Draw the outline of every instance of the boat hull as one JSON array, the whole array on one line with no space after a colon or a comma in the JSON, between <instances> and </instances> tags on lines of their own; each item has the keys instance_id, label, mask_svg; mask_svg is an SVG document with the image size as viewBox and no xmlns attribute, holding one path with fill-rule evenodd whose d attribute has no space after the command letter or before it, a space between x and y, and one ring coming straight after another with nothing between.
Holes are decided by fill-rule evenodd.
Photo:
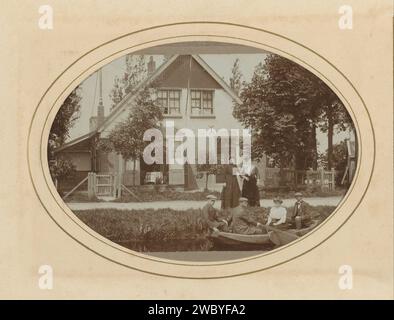
<instances>
[{"instance_id":1,"label":"boat hull","mask_svg":"<svg viewBox=\"0 0 394 320\"><path fill-rule=\"evenodd\" d=\"M260 247L263 245L271 243L270 238L270 232L266 234L250 235L237 234L224 232L214 232L210 237L216 246L247 246Z\"/></svg>"},{"instance_id":2,"label":"boat hull","mask_svg":"<svg viewBox=\"0 0 394 320\"><path fill-rule=\"evenodd\" d=\"M271 242L278 246L281 246L289 243L308 233L318 225L318 221L316 219L309 227L298 229L281 230L273 231L270 234L270 238Z\"/></svg>"}]
</instances>

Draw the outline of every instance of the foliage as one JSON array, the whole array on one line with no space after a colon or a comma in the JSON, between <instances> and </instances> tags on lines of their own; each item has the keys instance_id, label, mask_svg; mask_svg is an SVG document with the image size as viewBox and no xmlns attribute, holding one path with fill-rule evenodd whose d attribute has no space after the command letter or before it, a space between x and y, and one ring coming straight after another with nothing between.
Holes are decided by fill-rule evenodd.
<instances>
[{"instance_id":1,"label":"foliage","mask_svg":"<svg viewBox=\"0 0 394 320\"><path fill-rule=\"evenodd\" d=\"M56 115L51 127L48 139L48 148L47 153L50 173L53 180L68 176L75 172L75 168L71 161L67 159L61 158L54 160L55 157L54 150L64 144L69 135L70 130L73 126L80 115L81 88L78 85L65 100Z\"/></svg>"},{"instance_id":2,"label":"foliage","mask_svg":"<svg viewBox=\"0 0 394 320\"><path fill-rule=\"evenodd\" d=\"M242 80L242 74L240 70L239 63L239 59L237 58L234 63L231 71L230 84L230 86L237 95L238 95L242 87L242 83L241 78Z\"/></svg>"},{"instance_id":3,"label":"foliage","mask_svg":"<svg viewBox=\"0 0 394 320\"><path fill-rule=\"evenodd\" d=\"M135 91L137 87L142 81L146 79L147 75L147 71L145 57L144 55L137 55L129 54L125 56L125 72L121 77L115 76L114 81L113 87L109 95L112 102L111 109L113 109L125 96L127 94Z\"/></svg>"},{"instance_id":4,"label":"foliage","mask_svg":"<svg viewBox=\"0 0 394 320\"><path fill-rule=\"evenodd\" d=\"M208 180L210 175L215 175L221 172L222 170L222 165L218 164L211 164L207 163L205 164L197 164L197 171L201 173L205 173L205 178L206 176L205 183L205 189L207 192L208 188Z\"/></svg>"},{"instance_id":5,"label":"foliage","mask_svg":"<svg viewBox=\"0 0 394 320\"><path fill-rule=\"evenodd\" d=\"M186 211L177 211L169 208L165 209L123 210L107 209L78 211L74 212L81 220L91 228L100 234L109 239L120 244L127 246L131 249L141 251L154 251L153 247L161 247L155 251L176 251L176 249L171 249L171 241L174 241L173 245L180 247L175 242L187 242L188 246L182 250L191 250L193 243L201 244L200 250L207 250L209 245L207 240L208 230L201 209L190 209Z\"/></svg>"},{"instance_id":6,"label":"foliage","mask_svg":"<svg viewBox=\"0 0 394 320\"><path fill-rule=\"evenodd\" d=\"M51 127L48 140L48 153L52 152L56 148L64 144L64 143L69 136L69 131L73 126L80 115L81 90L79 86L75 88L65 100L56 115Z\"/></svg>"},{"instance_id":7,"label":"foliage","mask_svg":"<svg viewBox=\"0 0 394 320\"><path fill-rule=\"evenodd\" d=\"M331 102L328 102L323 109L323 122L320 128L322 132L327 132L328 142L328 147L326 156L327 164L327 169L331 170L335 165L333 157L335 157L333 148L333 143L334 129L338 132L348 130L346 129L354 130L352 122L350 116L342 104L339 100L332 97Z\"/></svg>"},{"instance_id":8,"label":"foliage","mask_svg":"<svg viewBox=\"0 0 394 320\"><path fill-rule=\"evenodd\" d=\"M317 149L316 132L317 128L327 122L327 111L334 105L338 112L346 113L345 109L335 94L326 84L313 74L299 65L289 60L273 54L268 54L264 63L257 65L250 83L245 83L240 95L242 103L235 105L233 115L252 130L253 157L259 159L265 154L280 168L291 167L302 170L317 166ZM329 120L344 123L350 120L343 116Z\"/></svg>"},{"instance_id":9,"label":"foliage","mask_svg":"<svg viewBox=\"0 0 394 320\"><path fill-rule=\"evenodd\" d=\"M109 95L112 102L111 109L111 110L123 99L124 93L124 89L122 84L118 76L115 76L114 80L114 84L112 89L111 90Z\"/></svg>"},{"instance_id":10,"label":"foliage","mask_svg":"<svg viewBox=\"0 0 394 320\"><path fill-rule=\"evenodd\" d=\"M127 94L135 90L138 85L147 77L147 70L146 63L144 55L139 55L127 54L125 60L126 58L126 71L123 78L123 82L125 94Z\"/></svg>"},{"instance_id":11,"label":"foliage","mask_svg":"<svg viewBox=\"0 0 394 320\"><path fill-rule=\"evenodd\" d=\"M77 217L96 232L109 239L133 250L142 251L185 251L189 250L202 251L210 250L210 244L207 237L208 233L207 225L201 209L174 210L167 208L161 209L126 210L106 209L98 209L78 211L74 211ZM335 207L329 206L317 206L311 208L314 215L322 221L334 211ZM259 222L265 223L269 208L251 208L251 215ZM288 212L291 212L292 208L288 208Z\"/></svg>"},{"instance_id":12,"label":"foliage","mask_svg":"<svg viewBox=\"0 0 394 320\"><path fill-rule=\"evenodd\" d=\"M138 94L127 118L123 121L117 124L115 128L109 133L108 138L99 145L99 148L107 152L112 151L122 155L125 160L136 159L141 155L147 143L148 142L143 141L143 135L146 130L159 127L159 123L162 119L162 112L156 101L152 99L152 91L148 88L143 88Z\"/></svg>"},{"instance_id":13,"label":"foliage","mask_svg":"<svg viewBox=\"0 0 394 320\"><path fill-rule=\"evenodd\" d=\"M68 178L72 177L75 173L75 166L72 162L72 161L63 157L59 157L55 160L51 161L50 162L49 168L51 176L53 180L58 179Z\"/></svg>"},{"instance_id":14,"label":"foliage","mask_svg":"<svg viewBox=\"0 0 394 320\"><path fill-rule=\"evenodd\" d=\"M122 155L125 160L136 160L142 153L147 143L143 141L143 135L146 130L159 127L159 123L162 119L162 113L160 108L153 98L154 94L152 88L145 87L141 89L137 89L139 84L147 77L147 71L144 55L136 55L128 54L125 59L126 63L126 72L121 80L115 78L114 87L111 92L111 96L113 103L113 108L127 93L135 93L137 96L134 101L127 119L117 124L115 128L110 132L107 139L103 139L98 143L98 148L105 152L115 151L117 153ZM138 94L136 90L140 90Z\"/></svg>"},{"instance_id":15,"label":"foliage","mask_svg":"<svg viewBox=\"0 0 394 320\"><path fill-rule=\"evenodd\" d=\"M336 172L336 184L339 185L345 172L348 158L347 151L346 141L342 141L338 144L333 145L332 156L331 160L332 162L332 168L334 168ZM320 162L321 166L327 170L328 170L328 149L325 153L320 156Z\"/></svg>"}]
</instances>

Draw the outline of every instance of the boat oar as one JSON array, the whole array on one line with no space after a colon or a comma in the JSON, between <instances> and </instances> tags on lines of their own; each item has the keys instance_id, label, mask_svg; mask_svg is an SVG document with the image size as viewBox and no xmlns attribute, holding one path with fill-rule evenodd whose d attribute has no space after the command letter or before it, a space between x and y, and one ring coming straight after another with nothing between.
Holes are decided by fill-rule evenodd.
<instances>
[{"instance_id":1,"label":"boat oar","mask_svg":"<svg viewBox=\"0 0 394 320\"><path fill-rule=\"evenodd\" d=\"M267 230L273 231L270 235L270 240L276 245L281 246L279 245L284 245L295 240L299 238L300 237L292 233L269 226L265 225L267 226L265 226Z\"/></svg>"}]
</instances>

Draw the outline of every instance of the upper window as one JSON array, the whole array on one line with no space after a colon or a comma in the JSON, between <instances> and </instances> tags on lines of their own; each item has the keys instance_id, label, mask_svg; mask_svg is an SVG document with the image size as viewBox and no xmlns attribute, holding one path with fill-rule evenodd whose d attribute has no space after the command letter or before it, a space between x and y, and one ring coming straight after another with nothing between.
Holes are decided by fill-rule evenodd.
<instances>
[{"instance_id":1,"label":"upper window","mask_svg":"<svg viewBox=\"0 0 394 320\"><path fill-rule=\"evenodd\" d=\"M191 107L192 115L212 115L213 113L213 91L203 90L191 90Z\"/></svg>"},{"instance_id":2,"label":"upper window","mask_svg":"<svg viewBox=\"0 0 394 320\"><path fill-rule=\"evenodd\" d=\"M159 90L158 93L158 102L161 107L162 107L162 111L164 115L179 114L180 114L180 101L181 91L179 90Z\"/></svg>"}]
</instances>

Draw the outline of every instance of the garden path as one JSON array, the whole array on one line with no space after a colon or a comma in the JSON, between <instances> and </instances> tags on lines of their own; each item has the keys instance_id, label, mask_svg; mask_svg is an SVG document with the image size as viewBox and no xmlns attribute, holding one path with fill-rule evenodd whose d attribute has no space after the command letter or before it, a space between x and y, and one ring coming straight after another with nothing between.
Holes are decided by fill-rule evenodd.
<instances>
[{"instance_id":1,"label":"garden path","mask_svg":"<svg viewBox=\"0 0 394 320\"><path fill-rule=\"evenodd\" d=\"M118 209L122 210L131 209L144 209L151 208L155 209L166 208L170 208L176 210L183 210L193 208L202 208L206 201L190 201L178 200L176 201L164 201L142 202L129 202L125 203L117 202L71 202L67 203L68 207L72 210L106 209ZM335 196L331 197L325 197L305 198L304 200L313 206L325 205L330 206L337 206L343 197L340 196ZM273 206L273 199L262 199L259 204L263 207L269 207ZM286 207L290 207L294 205L296 199L284 199L282 204ZM220 200L215 202L215 207L220 208Z\"/></svg>"}]
</instances>

